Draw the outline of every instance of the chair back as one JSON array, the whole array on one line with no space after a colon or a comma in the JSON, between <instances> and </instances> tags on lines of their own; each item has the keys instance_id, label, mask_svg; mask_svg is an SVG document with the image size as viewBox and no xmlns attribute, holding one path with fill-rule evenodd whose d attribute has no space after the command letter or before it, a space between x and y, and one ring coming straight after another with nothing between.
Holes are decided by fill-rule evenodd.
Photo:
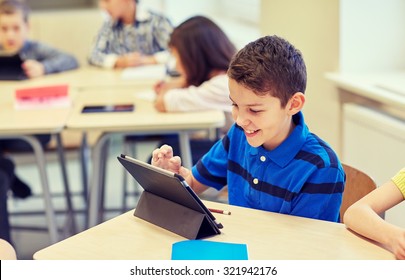
<instances>
[{"instance_id":1,"label":"chair back","mask_svg":"<svg viewBox=\"0 0 405 280\"><path fill-rule=\"evenodd\" d=\"M343 222L343 218L344 214L348 207L369 193L377 188L377 184L370 176L363 172L353 167L346 164L342 164L344 170L346 175L346 180L345 189L344 189L342 202L340 210L340 222Z\"/></svg>"}]
</instances>

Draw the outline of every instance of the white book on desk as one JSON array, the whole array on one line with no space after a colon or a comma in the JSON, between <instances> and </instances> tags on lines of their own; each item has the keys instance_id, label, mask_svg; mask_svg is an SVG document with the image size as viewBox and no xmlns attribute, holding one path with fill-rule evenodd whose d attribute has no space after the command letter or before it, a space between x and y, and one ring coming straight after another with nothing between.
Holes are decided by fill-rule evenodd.
<instances>
[{"instance_id":1,"label":"white book on desk","mask_svg":"<svg viewBox=\"0 0 405 280\"><path fill-rule=\"evenodd\" d=\"M150 90L136 91L134 95L136 98L152 102L155 101L156 97L156 94L154 90L152 89L148 89Z\"/></svg>"},{"instance_id":2,"label":"white book on desk","mask_svg":"<svg viewBox=\"0 0 405 280\"><path fill-rule=\"evenodd\" d=\"M125 80L134 79L144 80L147 79L160 80L164 78L166 73L166 68L164 64L158 64L154 65L149 65L134 67L127 68L123 70L121 74L121 78Z\"/></svg>"}]
</instances>

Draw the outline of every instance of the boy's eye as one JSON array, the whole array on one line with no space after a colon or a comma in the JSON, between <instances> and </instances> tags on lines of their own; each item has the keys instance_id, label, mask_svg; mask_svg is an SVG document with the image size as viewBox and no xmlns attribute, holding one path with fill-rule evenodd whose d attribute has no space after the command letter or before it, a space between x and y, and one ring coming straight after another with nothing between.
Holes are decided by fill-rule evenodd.
<instances>
[{"instance_id":1,"label":"boy's eye","mask_svg":"<svg viewBox=\"0 0 405 280\"><path fill-rule=\"evenodd\" d=\"M250 110L250 112L255 113L259 113L262 111L260 110L248 109Z\"/></svg>"}]
</instances>

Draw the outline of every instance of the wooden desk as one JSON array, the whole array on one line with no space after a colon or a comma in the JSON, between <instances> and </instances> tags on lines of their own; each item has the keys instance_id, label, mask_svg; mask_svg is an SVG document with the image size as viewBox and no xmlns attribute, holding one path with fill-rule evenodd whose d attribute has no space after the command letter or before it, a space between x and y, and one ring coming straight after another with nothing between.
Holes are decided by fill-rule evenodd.
<instances>
[{"instance_id":1,"label":"wooden desk","mask_svg":"<svg viewBox=\"0 0 405 280\"><path fill-rule=\"evenodd\" d=\"M342 259L346 260L361 259L394 259L393 254L347 230L343 224L297 217L204 201L208 207L230 210L233 214L229 215L215 214L216 218L225 226L220 234L206 240L247 244L249 259L256 260L268 260L272 259L285 260L296 260L305 259L318 260L329 259L333 260ZM51 260L55 259L64 260L108 259L133 260L137 259L150 260L170 260L172 244L186 239L180 236L133 216L133 210L119 216L39 251L34 254L34 259L41 260Z\"/></svg>"},{"instance_id":2,"label":"wooden desk","mask_svg":"<svg viewBox=\"0 0 405 280\"><path fill-rule=\"evenodd\" d=\"M189 133L198 130L222 127L225 121L223 112L219 111L207 111L183 113L159 113L154 109L152 101L137 97L146 90L150 90L150 86L140 86L128 88L87 89L80 92L76 98L72 113L67 122L66 127L71 130L90 131L94 129L104 131L93 148L93 158L92 177L90 182L89 213L89 226L93 226L101 221L101 217L99 213L99 208L101 204L101 191L103 187L104 166L103 153L108 142L111 137L118 134L122 135L133 134L147 135L156 134L169 134L178 133L179 135L183 164L190 167L191 165L191 155L189 143ZM81 114L82 108L86 105L120 104L129 103L136 105L134 112L112 113L93 113Z\"/></svg>"},{"instance_id":3,"label":"wooden desk","mask_svg":"<svg viewBox=\"0 0 405 280\"><path fill-rule=\"evenodd\" d=\"M115 69L105 69L88 66L77 69L60 73L57 73L36 78L20 81L0 81L0 85L4 86L19 87L28 87L61 84L68 84L72 88L79 89L94 88L117 87L128 87L140 85L150 85L155 83L157 79L152 77L143 79L131 78L125 78L123 74L125 70Z\"/></svg>"},{"instance_id":4,"label":"wooden desk","mask_svg":"<svg viewBox=\"0 0 405 280\"><path fill-rule=\"evenodd\" d=\"M14 110L14 93L15 87L11 85L5 86L2 85L0 95L0 138L19 138L26 141L32 146L38 165L43 192L45 209L48 227L51 243L55 243L59 240L54 209L52 203L51 196L45 164L45 158L43 149L37 138L33 137L32 134L55 134L58 144L58 153L61 166L64 183L65 193L70 194L63 150L63 146L60 133L63 130L71 108L66 108L22 110ZM72 204L68 194L66 198L70 218L73 219L72 208Z\"/></svg>"},{"instance_id":5,"label":"wooden desk","mask_svg":"<svg viewBox=\"0 0 405 280\"><path fill-rule=\"evenodd\" d=\"M56 225L56 221L51 201L48 180L46 173L44 154L42 147L35 137L30 136L33 134L54 134L56 137L58 150L66 192L69 193L68 179L65 166L62 139L60 133L64 130L71 108L63 108L40 110L14 110L14 93L16 89L61 84L68 84L73 101L78 92L88 89L94 89L97 93L99 89L111 88L115 90L119 88L125 88L129 89L135 86L144 86L151 87L156 81L155 77L140 79L128 77L124 77L123 72L126 70L107 70L89 66L70 71L48 75L42 77L20 81L0 81L0 138L19 138L25 140L33 147L36 157L41 177L44 196L50 236L52 244L59 240ZM98 128L94 123L86 123L84 130ZM69 194L66 197L69 210L72 216L72 205Z\"/></svg>"}]
</instances>

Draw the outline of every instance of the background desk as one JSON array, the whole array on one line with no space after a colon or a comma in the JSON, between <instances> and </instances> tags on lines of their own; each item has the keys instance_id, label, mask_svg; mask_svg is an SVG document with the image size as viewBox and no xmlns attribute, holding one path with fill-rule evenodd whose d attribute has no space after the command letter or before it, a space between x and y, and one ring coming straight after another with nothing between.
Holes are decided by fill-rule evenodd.
<instances>
[{"instance_id":1,"label":"background desk","mask_svg":"<svg viewBox=\"0 0 405 280\"><path fill-rule=\"evenodd\" d=\"M72 212L72 204L70 198L70 194L65 164L63 149L63 145L60 134L64 128L71 108L66 108L18 110L14 110L14 93L15 87L11 85L1 87L0 98L0 138L19 138L28 142L32 147L37 160L42 185L44 200L45 210L48 223L48 230L50 235L51 243L56 243L59 239L57 228L55 214L51 199L51 194L45 164L45 158L43 149L37 138L33 137L32 134L52 134L56 135L58 146L58 153L61 165L68 208L70 214L70 218L73 219Z\"/></svg>"},{"instance_id":2,"label":"background desk","mask_svg":"<svg viewBox=\"0 0 405 280\"><path fill-rule=\"evenodd\" d=\"M309 259L315 260L322 259L394 259L393 255L384 249L354 234L345 228L344 224L327 222L256 210L205 201L207 207L229 210L233 213L229 215L214 214L224 226L221 233L206 240L247 244L249 259L263 260L274 259L286 260ZM173 243L184 240L184 238L133 216L133 211L130 211L35 253L33 258L39 260L66 259L108 259L133 260L137 259L150 260L167 260L171 258L171 249Z\"/></svg>"},{"instance_id":3,"label":"background desk","mask_svg":"<svg viewBox=\"0 0 405 280\"><path fill-rule=\"evenodd\" d=\"M72 88L79 89L94 88L117 87L128 87L140 85L153 85L157 80L165 78L163 76L157 79L160 75L160 69L157 68L158 74L151 74L149 77L137 78L136 75L126 75L128 70L116 69L105 69L88 66L87 67L83 67L73 70L44 76L33 79L18 81L0 81L0 85L5 86L20 87L22 88L26 87L41 86L59 84L67 84Z\"/></svg>"},{"instance_id":4,"label":"background desk","mask_svg":"<svg viewBox=\"0 0 405 280\"><path fill-rule=\"evenodd\" d=\"M198 130L222 127L225 120L223 112L219 111L202 111L182 113L161 113L156 111L151 100L139 98L146 90L150 90L150 86L134 86L130 88L87 89L80 92L75 100L73 111L67 122L66 127L71 130L90 131L96 129L104 132L98 140L93 148L92 171L92 176L89 189L90 193L89 204L89 226L93 226L101 221L101 213L99 213L103 185L104 167L103 151L112 135L123 134L121 135L132 134L148 135L159 134L168 134L179 133L180 145L182 155L183 165L190 167L192 162L189 141L189 133ZM130 103L135 105L135 109L133 112L107 113L81 113L82 108L87 105L124 104L122 103Z\"/></svg>"},{"instance_id":5,"label":"background desk","mask_svg":"<svg viewBox=\"0 0 405 280\"><path fill-rule=\"evenodd\" d=\"M43 192L47 223L51 243L55 243L61 239L58 233L53 205L51 199L52 186L49 186L49 182L46 170L46 164L43 150L37 139L31 136L33 134L50 134L54 135L49 146L57 148L58 155L61 163L64 187L68 190L68 178L66 171L63 149L67 142L70 147L76 148L80 146L81 135L79 131L71 132L67 130L65 125L72 108L62 108L34 110L14 110L14 94L16 89L20 89L50 85L69 84L69 91L73 100L78 92L86 89L109 88L133 88L131 87L142 85L151 87L154 83L157 76L148 78L141 79L125 76L125 70L109 70L93 67L84 67L79 69L21 81L0 81L0 138L19 138L28 142L33 148L40 175L40 185ZM71 219L73 219L73 208L70 195L66 195L66 202L68 206ZM93 140L100 135L99 131L94 130L89 137ZM71 229L73 232L64 232L69 235L77 232L74 227L65 227L65 229Z\"/></svg>"}]
</instances>

